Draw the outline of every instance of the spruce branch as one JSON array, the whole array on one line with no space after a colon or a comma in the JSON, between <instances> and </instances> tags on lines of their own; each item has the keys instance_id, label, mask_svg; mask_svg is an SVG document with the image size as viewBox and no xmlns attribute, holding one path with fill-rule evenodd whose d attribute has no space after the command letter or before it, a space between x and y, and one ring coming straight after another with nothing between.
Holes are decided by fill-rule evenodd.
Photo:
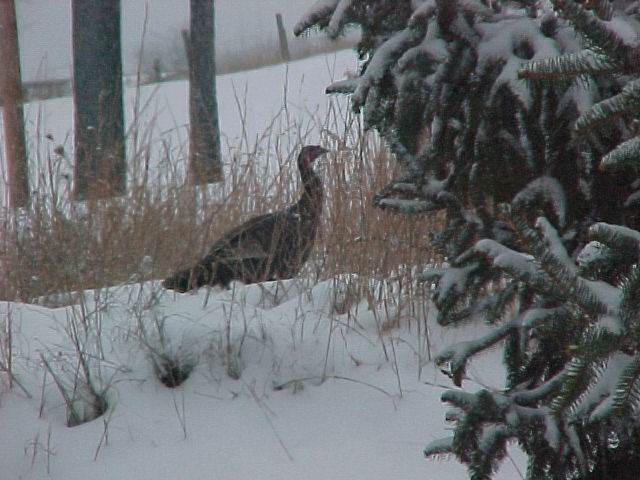
<instances>
[{"instance_id":1,"label":"spruce branch","mask_svg":"<svg viewBox=\"0 0 640 480\"><path fill-rule=\"evenodd\" d=\"M585 8L594 11L595 15L604 21L608 21L612 19L613 15L613 5L611 0L587 0L584 4Z\"/></svg>"},{"instance_id":2,"label":"spruce branch","mask_svg":"<svg viewBox=\"0 0 640 480\"><path fill-rule=\"evenodd\" d=\"M590 48L596 51L601 52L612 59L616 62L623 65L627 65L629 56L632 49L620 38L616 32L610 29L601 21L577 2L573 0L551 0L551 2L559 14L571 22L574 26L585 38L589 44Z\"/></svg>"},{"instance_id":3,"label":"spruce branch","mask_svg":"<svg viewBox=\"0 0 640 480\"><path fill-rule=\"evenodd\" d=\"M621 93L598 103L579 117L574 126L574 135L577 137L584 135L593 129L610 124L614 118L624 115L640 115L640 80L636 80L627 84Z\"/></svg>"},{"instance_id":4,"label":"spruce branch","mask_svg":"<svg viewBox=\"0 0 640 480\"><path fill-rule=\"evenodd\" d=\"M603 170L619 170L629 166L633 166L637 168L640 166L640 136L636 136L629 140L623 142L610 152L603 157L600 164L600 168Z\"/></svg>"},{"instance_id":5,"label":"spruce branch","mask_svg":"<svg viewBox=\"0 0 640 480\"><path fill-rule=\"evenodd\" d=\"M586 50L578 53L571 53L555 57L539 60L525 64L523 68L518 71L518 77L522 79L541 80L548 80L552 82L559 80L570 80L578 76L599 75L608 75L622 71L622 64L616 62L609 57Z\"/></svg>"},{"instance_id":6,"label":"spruce branch","mask_svg":"<svg viewBox=\"0 0 640 480\"><path fill-rule=\"evenodd\" d=\"M516 404L528 406L535 405L542 401L552 397L560 390L565 383L568 373L568 368L566 367L557 373L555 375L534 388L529 389L526 385L517 387L511 392L509 392L509 395Z\"/></svg>"},{"instance_id":7,"label":"spruce branch","mask_svg":"<svg viewBox=\"0 0 640 480\"><path fill-rule=\"evenodd\" d=\"M340 0L334 10L326 30L328 36L333 39L336 39L339 35L346 20L346 13L351 6L353 0Z\"/></svg>"},{"instance_id":8,"label":"spruce branch","mask_svg":"<svg viewBox=\"0 0 640 480\"><path fill-rule=\"evenodd\" d=\"M357 110L366 104L367 101L371 101L368 97L371 89L380 83L388 72L407 49L414 46L423 39L425 33L424 29L405 29L396 33L377 49L360 78L352 97L353 107Z\"/></svg>"},{"instance_id":9,"label":"spruce branch","mask_svg":"<svg viewBox=\"0 0 640 480\"><path fill-rule=\"evenodd\" d=\"M622 297L620 307L620 313L624 325L634 334L632 339L636 342L640 341L637 334L640 334L640 325L637 324L640 317L640 265L634 264L631 268L630 272L625 278L620 287L622 291Z\"/></svg>"},{"instance_id":10,"label":"spruce branch","mask_svg":"<svg viewBox=\"0 0 640 480\"><path fill-rule=\"evenodd\" d=\"M623 371L616 386L615 392L613 396L613 405L616 414L627 416L637 411L640 406L640 357L636 355L633 360L629 363Z\"/></svg>"},{"instance_id":11,"label":"spruce branch","mask_svg":"<svg viewBox=\"0 0 640 480\"><path fill-rule=\"evenodd\" d=\"M485 351L504 339L507 335L519 326L519 321L511 321L495 329L488 334L478 339L457 343L447 348L436 357L436 364L440 365L448 363L454 384L460 386L465 373L467 361L481 351Z\"/></svg>"},{"instance_id":12,"label":"spruce branch","mask_svg":"<svg viewBox=\"0 0 640 480\"><path fill-rule=\"evenodd\" d=\"M616 250L621 250L631 255L640 251L640 232L624 226L608 224L603 222L599 222L592 225L589 229L589 238L602 243Z\"/></svg>"},{"instance_id":13,"label":"spruce branch","mask_svg":"<svg viewBox=\"0 0 640 480\"><path fill-rule=\"evenodd\" d=\"M592 367L586 359L582 357L574 357L568 366L566 375L561 389L558 395L554 397L551 406L552 410L559 416L568 408L576 402L580 396L584 394L594 373Z\"/></svg>"},{"instance_id":14,"label":"spruce branch","mask_svg":"<svg viewBox=\"0 0 640 480\"><path fill-rule=\"evenodd\" d=\"M602 400L602 395L589 396L587 392L595 390L606 369L607 362L612 354L618 350L621 336L599 328L592 328L585 332L585 340L576 346L574 355L568 367L565 381L560 391L552 403L552 409L558 416L571 407L575 409L574 416L579 418L589 414Z\"/></svg>"},{"instance_id":15,"label":"spruce branch","mask_svg":"<svg viewBox=\"0 0 640 480\"><path fill-rule=\"evenodd\" d=\"M294 27L294 33L296 36L300 36L315 26L326 27L340 0L318 0L303 14L302 18L298 21Z\"/></svg>"},{"instance_id":16,"label":"spruce branch","mask_svg":"<svg viewBox=\"0 0 640 480\"><path fill-rule=\"evenodd\" d=\"M470 477L473 480L490 480L492 476L497 470L501 461L506 457L507 452L506 447L509 440L514 436L511 428L505 425L497 425L489 424L484 427L478 441L478 447L474 453L474 457L473 461L469 467Z\"/></svg>"},{"instance_id":17,"label":"spruce branch","mask_svg":"<svg viewBox=\"0 0 640 480\"><path fill-rule=\"evenodd\" d=\"M556 290L571 301L589 316L597 317L608 312L610 308L603 299L599 298L599 292L577 275L577 270L570 260L565 248L560 241L556 231L546 219L539 219L537 223L543 233L546 243L541 240L538 233L527 226L523 219L516 216L514 220L523 241L532 252L536 258L540 262L540 266L554 282Z\"/></svg>"},{"instance_id":18,"label":"spruce branch","mask_svg":"<svg viewBox=\"0 0 640 480\"><path fill-rule=\"evenodd\" d=\"M439 458L443 456L446 456L452 453L454 436L449 436L451 437L447 437L431 441L423 451L425 457L434 457Z\"/></svg>"}]
</instances>

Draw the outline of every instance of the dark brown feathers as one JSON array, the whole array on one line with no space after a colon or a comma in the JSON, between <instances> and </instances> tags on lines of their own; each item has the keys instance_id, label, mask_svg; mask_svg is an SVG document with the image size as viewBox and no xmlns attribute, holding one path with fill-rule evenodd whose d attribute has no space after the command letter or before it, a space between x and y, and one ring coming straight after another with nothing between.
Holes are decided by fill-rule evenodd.
<instances>
[{"instance_id":1,"label":"dark brown feathers","mask_svg":"<svg viewBox=\"0 0 640 480\"><path fill-rule=\"evenodd\" d=\"M323 192L321 180L313 171L312 164L316 158L326 153L325 149L316 145L303 147L298 157L298 166L304 189L298 202L282 211L255 217L229 231L214 243L206 256L192 268L178 272L164 280L163 286L168 289L184 292L206 285L221 285L227 287L232 280L239 280L245 283L252 283L270 280L291 278L296 275L308 258L315 239L319 218L322 210Z\"/></svg>"}]
</instances>

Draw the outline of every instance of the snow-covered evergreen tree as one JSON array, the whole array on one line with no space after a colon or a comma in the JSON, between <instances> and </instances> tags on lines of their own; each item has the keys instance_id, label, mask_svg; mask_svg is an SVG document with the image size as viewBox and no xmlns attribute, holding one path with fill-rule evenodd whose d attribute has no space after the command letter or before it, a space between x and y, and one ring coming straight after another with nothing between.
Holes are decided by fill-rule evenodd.
<instances>
[{"instance_id":1,"label":"snow-covered evergreen tree","mask_svg":"<svg viewBox=\"0 0 640 480\"><path fill-rule=\"evenodd\" d=\"M552 0L555 12L534 1L466 0L319 0L295 27L298 34L317 26L334 38L350 25L360 25L364 36L358 50L364 63L357 77L331 85L327 91L351 93L355 109L362 111L367 125L380 131L405 171L374 200L379 206L409 213L447 212L446 227L433 238L449 263L443 268L424 273L424 280L437 283L434 295L440 325L484 320L492 329L484 337L447 348L437 357L457 386L463 382L468 361L491 347L502 345L506 373L504 390L469 393L451 389L442 398L453 407L448 417L456 423L452 437L431 443L424 452L429 456L453 454L468 466L471 479L490 478L505 455L508 442L517 441L529 456L527 479L632 479L640 472L640 431L637 417L640 404L640 242L638 206L640 183L637 179L640 33L636 2L614 5L607 0L589 0L583 7L572 0Z\"/></svg>"}]
</instances>

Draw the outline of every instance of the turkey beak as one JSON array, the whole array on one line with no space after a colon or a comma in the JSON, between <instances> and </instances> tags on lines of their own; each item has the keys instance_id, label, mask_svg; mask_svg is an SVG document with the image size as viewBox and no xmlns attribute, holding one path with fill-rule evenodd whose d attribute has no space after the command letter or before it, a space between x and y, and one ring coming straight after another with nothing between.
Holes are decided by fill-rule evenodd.
<instances>
[{"instance_id":1,"label":"turkey beak","mask_svg":"<svg viewBox=\"0 0 640 480\"><path fill-rule=\"evenodd\" d=\"M328 153L330 153L330 150L325 149L321 147L321 151L317 154L315 162L316 165L322 170L329 164L329 160L327 156Z\"/></svg>"}]
</instances>

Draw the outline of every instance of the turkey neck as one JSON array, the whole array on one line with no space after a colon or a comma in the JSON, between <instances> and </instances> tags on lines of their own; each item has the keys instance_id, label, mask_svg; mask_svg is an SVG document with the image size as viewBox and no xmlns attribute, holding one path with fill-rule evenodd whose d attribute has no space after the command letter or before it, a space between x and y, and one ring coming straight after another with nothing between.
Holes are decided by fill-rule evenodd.
<instances>
[{"instance_id":1,"label":"turkey neck","mask_svg":"<svg viewBox=\"0 0 640 480\"><path fill-rule=\"evenodd\" d=\"M303 185L303 193L297 204L298 213L304 216L308 216L315 217L319 215L322 207L323 188L321 180L315 173L311 167L309 162L299 162L299 169Z\"/></svg>"}]
</instances>

